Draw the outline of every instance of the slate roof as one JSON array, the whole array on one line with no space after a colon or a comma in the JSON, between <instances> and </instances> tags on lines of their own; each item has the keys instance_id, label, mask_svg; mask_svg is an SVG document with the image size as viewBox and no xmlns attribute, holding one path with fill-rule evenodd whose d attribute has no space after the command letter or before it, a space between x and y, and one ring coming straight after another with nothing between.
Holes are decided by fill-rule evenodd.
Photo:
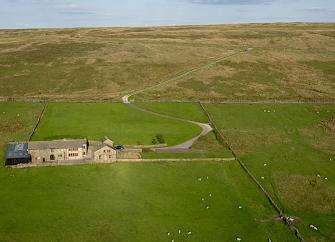
<instances>
[{"instance_id":1,"label":"slate roof","mask_svg":"<svg viewBox=\"0 0 335 242\"><path fill-rule=\"evenodd\" d=\"M30 158L30 156L28 152L28 143L10 143L8 146L7 154L6 155L6 159L15 159L26 158Z\"/></svg>"},{"instance_id":2,"label":"slate roof","mask_svg":"<svg viewBox=\"0 0 335 242\"><path fill-rule=\"evenodd\" d=\"M65 140L45 141L33 141L28 143L28 149L31 150L35 150L54 149L61 149L76 148L74 149L80 148L85 144L87 144L87 140L85 139L79 139L77 140Z\"/></svg>"}]
</instances>

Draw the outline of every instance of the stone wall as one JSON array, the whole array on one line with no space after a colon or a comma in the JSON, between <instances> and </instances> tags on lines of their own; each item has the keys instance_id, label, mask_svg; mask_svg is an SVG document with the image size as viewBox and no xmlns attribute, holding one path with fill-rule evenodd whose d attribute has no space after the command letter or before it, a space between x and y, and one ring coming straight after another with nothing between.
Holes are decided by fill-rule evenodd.
<instances>
[{"instance_id":1,"label":"stone wall","mask_svg":"<svg viewBox=\"0 0 335 242\"><path fill-rule=\"evenodd\" d=\"M116 156L117 156L117 160L120 159L141 159L141 155L142 151L141 149L126 149L122 150L118 150Z\"/></svg>"}]
</instances>

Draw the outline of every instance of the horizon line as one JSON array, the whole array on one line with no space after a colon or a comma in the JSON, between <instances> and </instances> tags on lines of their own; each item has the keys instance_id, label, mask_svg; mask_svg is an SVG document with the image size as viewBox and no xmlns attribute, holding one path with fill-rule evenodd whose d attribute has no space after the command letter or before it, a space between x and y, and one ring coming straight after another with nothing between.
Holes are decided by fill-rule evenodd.
<instances>
[{"instance_id":1,"label":"horizon line","mask_svg":"<svg viewBox=\"0 0 335 242\"><path fill-rule=\"evenodd\" d=\"M293 22L287 21L288 22L282 21L276 21L274 22L250 22L228 23L215 23L193 24L186 24L164 25L135 25L105 26L85 26L63 27L32 27L12 28L8 27L0 28L0 31L5 30L42 30L55 29L53 30L60 29L88 29L109 28L144 28L175 27L179 27L206 26L211 26L232 25L258 25L285 24L335 24L335 21L319 21L321 22L315 21L291 21Z\"/></svg>"}]
</instances>

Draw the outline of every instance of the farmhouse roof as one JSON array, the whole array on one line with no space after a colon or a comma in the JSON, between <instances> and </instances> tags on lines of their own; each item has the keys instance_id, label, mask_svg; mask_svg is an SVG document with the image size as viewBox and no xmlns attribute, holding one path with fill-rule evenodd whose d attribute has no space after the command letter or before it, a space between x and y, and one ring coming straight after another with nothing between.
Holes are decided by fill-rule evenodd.
<instances>
[{"instance_id":1,"label":"farmhouse roof","mask_svg":"<svg viewBox=\"0 0 335 242\"><path fill-rule=\"evenodd\" d=\"M6 155L6 159L14 159L25 158L29 158L30 156L28 152L28 143L10 143L8 146L7 154Z\"/></svg>"},{"instance_id":2,"label":"farmhouse roof","mask_svg":"<svg viewBox=\"0 0 335 242\"><path fill-rule=\"evenodd\" d=\"M35 150L54 149L61 149L76 148L80 148L84 145L87 144L87 140L85 139L72 140L68 140L64 139L65 140L46 141L37 141L29 142L28 145L28 149L31 150Z\"/></svg>"}]
</instances>

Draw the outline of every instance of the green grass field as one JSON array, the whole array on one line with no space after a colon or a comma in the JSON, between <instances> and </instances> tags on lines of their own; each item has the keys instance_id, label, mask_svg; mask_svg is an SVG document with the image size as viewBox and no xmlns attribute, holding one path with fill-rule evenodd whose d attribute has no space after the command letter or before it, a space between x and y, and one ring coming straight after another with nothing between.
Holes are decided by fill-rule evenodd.
<instances>
[{"instance_id":1,"label":"green grass field","mask_svg":"<svg viewBox=\"0 0 335 242\"><path fill-rule=\"evenodd\" d=\"M254 241L266 241L270 238L274 241L291 241L295 238L284 225L276 219L276 215L264 197L242 171L235 161L223 163L217 162L169 163L151 163L99 165L29 169L12 169L0 168L0 180L2 189L0 189L0 241L123 241L171 241L174 237L176 241L235 241L237 237ZM42 108L41 104L0 103L1 111L6 113L0 118L8 123L15 123L20 113L21 128L5 133L5 122L1 122L1 142L3 151L4 144L10 140L26 140ZM211 147L217 147L212 142ZM191 235L185 234L191 231ZM206 138L199 143L205 142ZM177 233L180 228L181 234Z\"/></svg>"},{"instance_id":2,"label":"green grass field","mask_svg":"<svg viewBox=\"0 0 335 242\"><path fill-rule=\"evenodd\" d=\"M50 103L37 131L33 137L34 140L48 140L66 138L85 138L99 140L105 136L109 136L119 144L152 144L152 140L158 134L162 134L168 145L173 145L181 143L197 135L201 130L198 126L180 121L166 119L139 111L120 103L96 103L92 104L68 103Z\"/></svg>"},{"instance_id":3,"label":"green grass field","mask_svg":"<svg viewBox=\"0 0 335 242\"><path fill-rule=\"evenodd\" d=\"M219 163L213 162L193 162L195 163L137 164L123 164L14 170L0 169L0 178L2 186L0 193L0 236L2 241L114 241L118 242L127 241L149 242L166 241L214 241L236 241L237 236L247 241L267 241L269 237L274 241L293 241L294 237L288 229L280 222L264 197L245 175L236 162ZM193 235L186 235L190 230ZM179 228L182 232L178 233Z\"/></svg>"},{"instance_id":4,"label":"green grass field","mask_svg":"<svg viewBox=\"0 0 335 242\"><path fill-rule=\"evenodd\" d=\"M206 107L223 133L244 162L256 177L274 197L287 214L299 217L301 221L298 226L304 237L309 241L335 241L335 179L335 140L334 125L335 105L306 105L302 104L278 105L227 105L206 105ZM308 228L309 223L319 227L318 232Z\"/></svg>"},{"instance_id":5,"label":"green grass field","mask_svg":"<svg viewBox=\"0 0 335 242\"><path fill-rule=\"evenodd\" d=\"M204 114L199 104L195 103L171 103L173 102L165 103L143 103L139 102L141 103L136 103L137 106L159 113L172 116L175 117L182 118L198 122L207 123L209 122L207 118Z\"/></svg>"},{"instance_id":6,"label":"green grass field","mask_svg":"<svg viewBox=\"0 0 335 242\"><path fill-rule=\"evenodd\" d=\"M0 164L3 165L3 158L6 151L7 146L8 142L13 141L26 141L31 133L43 108L43 104L33 103L18 103L4 102L0 102Z\"/></svg>"}]
</instances>

